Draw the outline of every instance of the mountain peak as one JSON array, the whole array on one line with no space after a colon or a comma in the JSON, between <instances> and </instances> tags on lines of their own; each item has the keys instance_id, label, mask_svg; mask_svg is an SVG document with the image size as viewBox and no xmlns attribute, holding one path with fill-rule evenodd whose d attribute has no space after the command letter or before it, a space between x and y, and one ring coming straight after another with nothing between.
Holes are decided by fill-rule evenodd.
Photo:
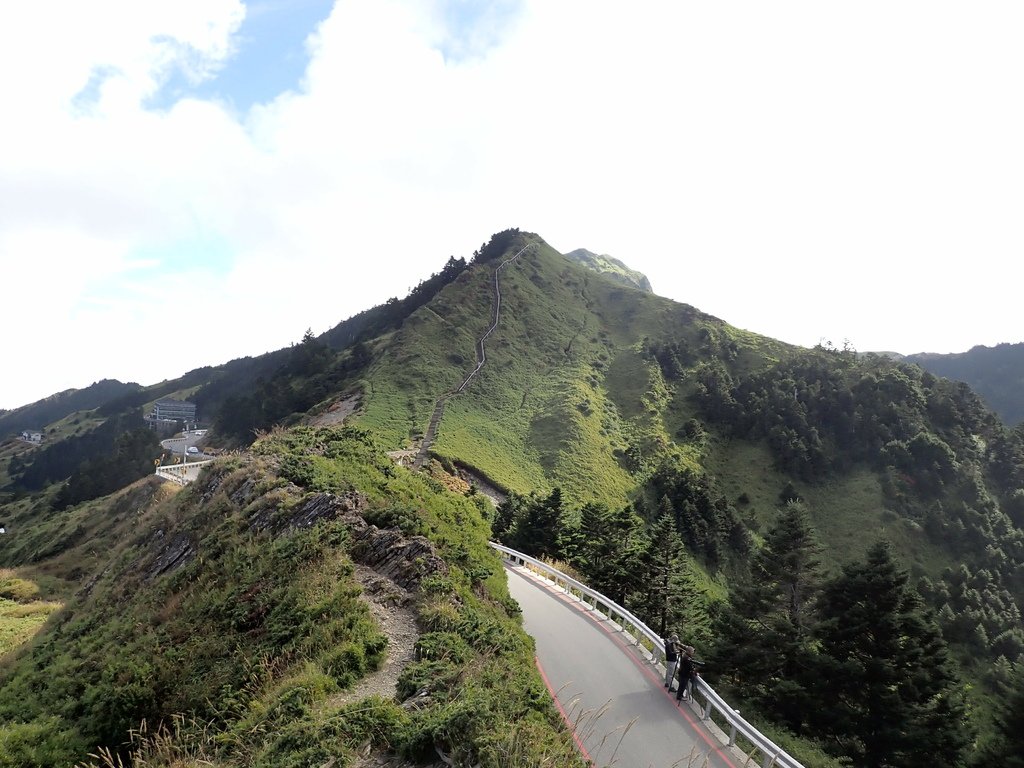
<instances>
[{"instance_id":1,"label":"mountain peak","mask_svg":"<svg viewBox=\"0 0 1024 768\"><path fill-rule=\"evenodd\" d=\"M580 248L564 254L565 257L605 276L629 286L650 293L654 293L652 287L647 277L642 273L631 269L621 261L606 254L598 255L586 249Z\"/></svg>"}]
</instances>

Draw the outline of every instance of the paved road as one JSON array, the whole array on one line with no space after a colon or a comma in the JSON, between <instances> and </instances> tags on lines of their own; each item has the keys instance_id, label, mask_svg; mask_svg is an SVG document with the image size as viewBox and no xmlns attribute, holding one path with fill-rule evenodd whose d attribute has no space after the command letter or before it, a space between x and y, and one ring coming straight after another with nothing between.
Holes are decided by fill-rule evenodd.
<instances>
[{"instance_id":1,"label":"paved road","mask_svg":"<svg viewBox=\"0 0 1024 768\"><path fill-rule=\"evenodd\" d=\"M172 452L174 454L186 455L191 460L197 460L212 457L204 455L201 451L197 454L186 454L189 447L196 446L203 437L192 434L189 434L184 436L165 439L160 441L161 447Z\"/></svg>"},{"instance_id":2,"label":"paved road","mask_svg":"<svg viewBox=\"0 0 1024 768\"><path fill-rule=\"evenodd\" d=\"M621 633L575 601L520 568L506 563L510 593L522 607L525 630L535 639L538 665L563 714L575 731L578 744L596 766L623 768L740 768L747 762L728 751L700 722L698 713L684 702L682 709L664 687L660 671L638 656Z\"/></svg>"}]
</instances>

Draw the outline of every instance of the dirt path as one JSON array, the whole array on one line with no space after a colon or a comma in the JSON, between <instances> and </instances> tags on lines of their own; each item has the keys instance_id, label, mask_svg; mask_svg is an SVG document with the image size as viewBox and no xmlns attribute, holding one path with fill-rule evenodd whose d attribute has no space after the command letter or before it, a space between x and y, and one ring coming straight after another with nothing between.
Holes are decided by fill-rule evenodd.
<instances>
[{"instance_id":1,"label":"dirt path","mask_svg":"<svg viewBox=\"0 0 1024 768\"><path fill-rule=\"evenodd\" d=\"M437 399L433 412L413 466L418 469L424 465L428 457L430 448L436 436L438 426L443 416L445 403L448 398L462 394L473 379L486 363L486 352L484 342L497 327L500 320L501 298L499 274L506 266L517 261L525 251L537 244L531 243L519 250L516 254L502 262L493 272L494 300L491 325L476 343L476 366L464 379L458 387L443 394Z\"/></svg>"}]
</instances>

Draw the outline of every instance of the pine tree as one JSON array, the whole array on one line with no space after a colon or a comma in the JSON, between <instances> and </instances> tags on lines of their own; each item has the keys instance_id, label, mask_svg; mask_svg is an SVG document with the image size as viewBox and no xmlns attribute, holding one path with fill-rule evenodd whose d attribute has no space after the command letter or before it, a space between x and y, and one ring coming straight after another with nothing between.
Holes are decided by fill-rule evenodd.
<instances>
[{"instance_id":1,"label":"pine tree","mask_svg":"<svg viewBox=\"0 0 1024 768\"><path fill-rule=\"evenodd\" d=\"M814 604L820 580L818 555L820 550L801 502L789 502L753 559L749 583L734 590L731 609L721 613L718 620L718 643L713 657L716 665L737 684L741 684L744 697L780 720L796 733L801 731L807 706L806 686L812 676Z\"/></svg>"},{"instance_id":2,"label":"pine tree","mask_svg":"<svg viewBox=\"0 0 1024 768\"><path fill-rule=\"evenodd\" d=\"M510 537L514 531L520 518L524 515L527 504L526 498L511 491L504 500L497 506L492 524L492 537L500 542L512 541Z\"/></svg>"},{"instance_id":3,"label":"pine tree","mask_svg":"<svg viewBox=\"0 0 1024 768\"><path fill-rule=\"evenodd\" d=\"M513 546L525 553L538 558L559 558L558 540L563 512L562 494L560 488L556 488L545 498L531 497L527 503L524 511L518 519L512 538Z\"/></svg>"},{"instance_id":4,"label":"pine tree","mask_svg":"<svg viewBox=\"0 0 1024 768\"><path fill-rule=\"evenodd\" d=\"M1003 697L995 719L996 729L996 736L993 742L984 750L981 759L975 763L979 766L1000 766L1000 768L1024 768L1024 665L1018 664L1003 691Z\"/></svg>"},{"instance_id":5,"label":"pine tree","mask_svg":"<svg viewBox=\"0 0 1024 768\"><path fill-rule=\"evenodd\" d=\"M679 615L678 605L687 599L680 589L680 581L672 576L680 572L680 563L684 551L682 542L676 529L674 512L667 497L663 497L659 513L650 530L650 545L645 559L648 587L644 603L644 614L656 620L659 634L663 637L667 635L670 618Z\"/></svg>"},{"instance_id":6,"label":"pine tree","mask_svg":"<svg viewBox=\"0 0 1024 768\"><path fill-rule=\"evenodd\" d=\"M629 608L637 602L633 597L644 594L648 587L648 578L644 564L645 556L649 548L649 541L644 520L631 505L610 513L611 532L614 546L610 572L610 580L606 587L606 594L623 606Z\"/></svg>"},{"instance_id":7,"label":"pine tree","mask_svg":"<svg viewBox=\"0 0 1024 768\"><path fill-rule=\"evenodd\" d=\"M610 560L610 541L609 526L610 520L607 507L594 503L586 503L579 512L579 536L572 564L587 576L591 587L599 590L606 579L604 572Z\"/></svg>"},{"instance_id":8,"label":"pine tree","mask_svg":"<svg viewBox=\"0 0 1024 768\"><path fill-rule=\"evenodd\" d=\"M629 596L646 592L648 581L644 560L648 547L648 540L643 519L630 507L612 511L602 505L586 504L580 511L580 539L577 557L574 563L585 575L590 586L624 606Z\"/></svg>"},{"instance_id":9,"label":"pine tree","mask_svg":"<svg viewBox=\"0 0 1024 768\"><path fill-rule=\"evenodd\" d=\"M908 584L907 574L896 566L887 543L880 543L868 550L866 562L847 565L842 573L824 586L820 602L818 689L810 693L817 699L807 708L814 728L834 745L836 753L850 756L857 767L936 768L961 766L970 737L964 725L965 706L944 641L932 617L924 613L921 597Z\"/></svg>"}]
</instances>

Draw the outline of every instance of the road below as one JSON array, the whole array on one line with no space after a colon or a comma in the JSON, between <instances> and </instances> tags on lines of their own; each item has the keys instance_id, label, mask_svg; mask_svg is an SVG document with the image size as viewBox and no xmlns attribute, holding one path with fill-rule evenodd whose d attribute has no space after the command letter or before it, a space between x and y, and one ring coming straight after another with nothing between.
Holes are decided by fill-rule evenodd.
<instances>
[{"instance_id":1,"label":"road below","mask_svg":"<svg viewBox=\"0 0 1024 768\"><path fill-rule=\"evenodd\" d=\"M688 703L677 708L675 697L664 688L660 670L644 660L615 626L523 569L505 563L510 593L522 608L524 628L535 640L538 665L558 704L576 734L577 742L596 766L620 766L624 768L739 768L747 762L728 750L708 730Z\"/></svg>"}]
</instances>

